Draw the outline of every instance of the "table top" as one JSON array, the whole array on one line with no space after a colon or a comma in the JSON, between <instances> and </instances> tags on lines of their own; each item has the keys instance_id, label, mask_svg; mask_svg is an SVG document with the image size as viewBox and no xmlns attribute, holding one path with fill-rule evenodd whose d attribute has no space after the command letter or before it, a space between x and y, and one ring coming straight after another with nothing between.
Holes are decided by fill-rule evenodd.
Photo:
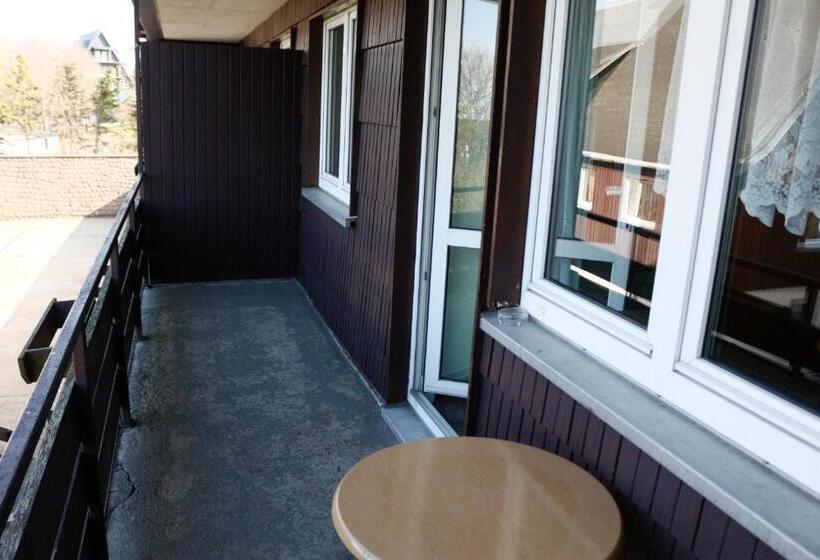
<instances>
[{"instance_id":1,"label":"table top","mask_svg":"<svg viewBox=\"0 0 820 560\"><path fill-rule=\"evenodd\" d=\"M603 485L585 471L567 460L533 447L494 439L460 437L419 440L387 448L366 458L351 469L337 486L332 505L333 522L339 536L350 552L359 559L434 558L531 558L604 559L614 557L618 549L622 526L618 507Z\"/></svg>"}]
</instances>

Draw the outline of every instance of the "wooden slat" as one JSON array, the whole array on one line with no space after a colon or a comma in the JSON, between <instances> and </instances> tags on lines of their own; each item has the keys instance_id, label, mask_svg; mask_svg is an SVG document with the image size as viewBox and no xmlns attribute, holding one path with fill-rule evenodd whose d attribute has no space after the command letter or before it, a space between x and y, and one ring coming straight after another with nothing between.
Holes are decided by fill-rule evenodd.
<instances>
[{"instance_id":1,"label":"wooden slat","mask_svg":"<svg viewBox=\"0 0 820 560\"><path fill-rule=\"evenodd\" d=\"M81 530L79 548L80 551L75 558L84 559L88 559L93 558L92 551L93 549L92 544L92 536L90 535L91 529L91 511L86 511Z\"/></svg>"},{"instance_id":2,"label":"wooden slat","mask_svg":"<svg viewBox=\"0 0 820 560\"><path fill-rule=\"evenodd\" d=\"M68 401L50 451L44 471L34 498L18 549L17 556L21 558L36 558L49 557L60 526L64 508L77 478L77 467L80 457L80 434L77 413L78 399L73 394Z\"/></svg>"},{"instance_id":3,"label":"wooden slat","mask_svg":"<svg viewBox=\"0 0 820 560\"><path fill-rule=\"evenodd\" d=\"M209 82L207 68L209 63L210 45L199 49L198 56L194 57L192 68L193 79L191 80L192 106L194 116L192 127L194 137L196 141L193 146L193 160L195 164L193 175L192 201L191 208L195 218L192 228L193 244L191 248L194 266L193 275L198 279L208 278L208 230L211 223L208 211L208 205L213 203L210 194L208 173L211 162L207 159L208 142L212 132L209 128L212 120L202 118L207 112L207 104L214 88Z\"/></svg>"},{"instance_id":4,"label":"wooden slat","mask_svg":"<svg viewBox=\"0 0 820 560\"><path fill-rule=\"evenodd\" d=\"M63 512L62 521L54 548L53 558L57 559L70 558L83 558L82 554L77 552L81 549L89 515L89 511L85 497L86 490L82 476L77 476L80 464L78 455L78 461L75 467L75 480Z\"/></svg>"},{"instance_id":5,"label":"wooden slat","mask_svg":"<svg viewBox=\"0 0 820 560\"><path fill-rule=\"evenodd\" d=\"M135 333L135 327L137 323L140 312L140 298L138 293L132 293L130 299L126 304L126 314L123 320L122 329L122 358L126 364L128 363Z\"/></svg>"},{"instance_id":6,"label":"wooden slat","mask_svg":"<svg viewBox=\"0 0 820 560\"><path fill-rule=\"evenodd\" d=\"M729 520L727 516L710 502L705 502L704 506L698 526L697 534L693 546L693 550L696 556L705 560L715 560L719 558L722 546L725 540L726 531Z\"/></svg>"},{"instance_id":7,"label":"wooden slat","mask_svg":"<svg viewBox=\"0 0 820 560\"><path fill-rule=\"evenodd\" d=\"M108 407L111 396L111 393L114 389L115 374L118 367L113 329L112 330L112 335L109 339L109 344L107 345L100 364L98 382L95 386L91 401L92 410L91 415L93 433L98 434L104 434L106 427L104 423L108 413Z\"/></svg>"},{"instance_id":8,"label":"wooden slat","mask_svg":"<svg viewBox=\"0 0 820 560\"><path fill-rule=\"evenodd\" d=\"M101 503L105 505L108 492L108 488L115 452L115 446L119 423L120 406L119 391L111 390L107 404L105 420L103 425L104 429L100 435L99 447L96 456L97 461L96 465ZM116 387L119 375L123 375L121 368L117 367L114 374L114 387Z\"/></svg>"},{"instance_id":9,"label":"wooden slat","mask_svg":"<svg viewBox=\"0 0 820 560\"><path fill-rule=\"evenodd\" d=\"M89 385L93 390L97 383L101 363L112 332L114 307L116 300L115 291L107 284L104 290L103 297L99 299L92 313L94 315L91 332L87 339L86 360Z\"/></svg>"}]
</instances>

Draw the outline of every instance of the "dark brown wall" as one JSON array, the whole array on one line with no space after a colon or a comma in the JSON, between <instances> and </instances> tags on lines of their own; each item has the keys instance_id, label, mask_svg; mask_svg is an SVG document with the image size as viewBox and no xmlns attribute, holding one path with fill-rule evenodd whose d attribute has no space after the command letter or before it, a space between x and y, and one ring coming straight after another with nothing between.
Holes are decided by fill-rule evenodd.
<instances>
[{"instance_id":1,"label":"dark brown wall","mask_svg":"<svg viewBox=\"0 0 820 560\"><path fill-rule=\"evenodd\" d=\"M544 0L500 0L498 47L496 60L491 140L489 157L487 195L485 201L485 221L483 233L478 301L481 308L517 302L520 296L520 275L514 272L523 269L524 249L534 144L545 9Z\"/></svg>"},{"instance_id":2,"label":"dark brown wall","mask_svg":"<svg viewBox=\"0 0 820 560\"><path fill-rule=\"evenodd\" d=\"M594 475L611 491L619 505L625 524L625 559L699 558L704 559L758 559L780 558L774 552L649 456L487 335L482 335L478 374L474 377L471 397L475 399L474 427L470 435L493 437L529 444L555 453L579 465Z\"/></svg>"},{"instance_id":3,"label":"dark brown wall","mask_svg":"<svg viewBox=\"0 0 820 560\"><path fill-rule=\"evenodd\" d=\"M290 0L259 25L244 39L244 43L249 46L261 46L271 41L292 27L305 23L312 17L322 10L333 4L335 0ZM302 46L297 46L292 43L292 47L301 50L307 50Z\"/></svg>"},{"instance_id":4,"label":"dark brown wall","mask_svg":"<svg viewBox=\"0 0 820 560\"><path fill-rule=\"evenodd\" d=\"M148 178L143 195L152 282L174 282L295 276L297 267L299 167L298 163L299 127L299 54L289 50L255 49L235 45L171 42L141 44L144 157L144 172Z\"/></svg>"},{"instance_id":5,"label":"dark brown wall","mask_svg":"<svg viewBox=\"0 0 820 560\"><path fill-rule=\"evenodd\" d=\"M409 361L418 176L421 143L427 3L402 0L361 0L358 5L359 28L353 158L354 166L351 213L359 217L351 229L343 228L307 200L302 201L300 240L299 278L316 306L361 371L388 401L395 402L405 399ZM315 186L318 175L318 126L321 54L321 14L314 13L330 3L315 0L297 8L288 4L244 40L248 44L260 44L290 27L297 27L298 48L306 50L304 74L306 86L302 102L304 115L303 186Z\"/></svg>"}]
</instances>

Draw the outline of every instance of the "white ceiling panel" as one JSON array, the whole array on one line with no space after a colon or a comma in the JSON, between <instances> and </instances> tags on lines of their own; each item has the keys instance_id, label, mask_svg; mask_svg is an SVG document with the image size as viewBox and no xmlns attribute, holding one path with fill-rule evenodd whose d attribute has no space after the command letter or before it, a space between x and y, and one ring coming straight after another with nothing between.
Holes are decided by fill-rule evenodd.
<instances>
[{"instance_id":1,"label":"white ceiling panel","mask_svg":"<svg viewBox=\"0 0 820 560\"><path fill-rule=\"evenodd\" d=\"M240 41L258 25L267 19L272 13L283 5L288 0L154 0L159 24L165 39L198 41L231 42Z\"/></svg>"}]
</instances>

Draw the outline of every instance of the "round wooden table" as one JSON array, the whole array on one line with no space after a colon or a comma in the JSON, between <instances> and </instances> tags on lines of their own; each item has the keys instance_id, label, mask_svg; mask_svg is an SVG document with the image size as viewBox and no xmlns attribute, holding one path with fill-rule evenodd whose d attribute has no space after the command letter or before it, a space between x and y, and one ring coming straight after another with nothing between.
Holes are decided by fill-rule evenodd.
<instances>
[{"instance_id":1,"label":"round wooden table","mask_svg":"<svg viewBox=\"0 0 820 560\"><path fill-rule=\"evenodd\" d=\"M364 459L350 470L338 485L333 499L332 513L335 529L348 550L359 559L463 559L502 558L606 559L617 555L622 527L618 507L606 489L592 476L569 461L533 447L493 439L460 437L421 440L386 448Z\"/></svg>"}]
</instances>

